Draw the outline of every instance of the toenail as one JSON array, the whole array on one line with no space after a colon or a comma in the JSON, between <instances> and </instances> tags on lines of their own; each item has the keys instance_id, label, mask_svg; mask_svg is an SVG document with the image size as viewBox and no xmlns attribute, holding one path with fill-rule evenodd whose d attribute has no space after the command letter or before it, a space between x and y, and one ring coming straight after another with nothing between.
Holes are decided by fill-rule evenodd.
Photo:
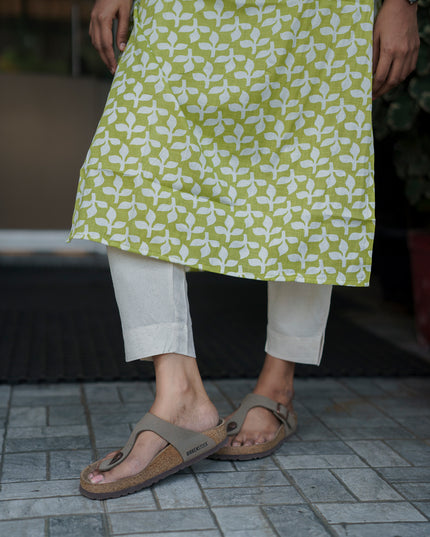
<instances>
[{"instance_id":1,"label":"toenail","mask_svg":"<svg viewBox=\"0 0 430 537\"><path fill-rule=\"evenodd\" d=\"M101 475L96 475L91 478L91 482L94 484L96 484L100 483L104 479L103 475L99 474Z\"/></svg>"}]
</instances>

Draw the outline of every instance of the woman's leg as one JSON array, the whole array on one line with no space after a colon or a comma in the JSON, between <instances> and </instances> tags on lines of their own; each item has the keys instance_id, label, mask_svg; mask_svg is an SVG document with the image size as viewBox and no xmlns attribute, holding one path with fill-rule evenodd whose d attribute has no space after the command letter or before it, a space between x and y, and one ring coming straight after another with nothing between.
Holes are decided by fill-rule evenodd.
<instances>
[{"instance_id":1,"label":"woman's leg","mask_svg":"<svg viewBox=\"0 0 430 537\"><path fill-rule=\"evenodd\" d=\"M265 349L266 355L264 364L253 392L273 399L293 410L292 402L294 394L293 384L295 363L319 365L322 353L326 326L330 305L332 286L291 282L268 281L268 316L267 335ZM272 440L279 427L279 421L272 412L258 406L249 411L239 434L229 440L233 446L247 446Z\"/></svg>"},{"instance_id":2,"label":"woman's leg","mask_svg":"<svg viewBox=\"0 0 430 537\"><path fill-rule=\"evenodd\" d=\"M156 382L156 396L150 412L163 419L182 427L199 432L209 429L217 425L219 417L216 409L209 399L202 382L195 357L187 293L187 286L184 267L156 259L129 253L109 247L108 254L113 283L121 318L127 360L142 359L151 359L154 363ZM136 474L142 470L167 443L153 432L146 431L140 434L131 453L124 462L108 472L95 472L90 476L93 483L107 483Z\"/></svg>"}]
</instances>

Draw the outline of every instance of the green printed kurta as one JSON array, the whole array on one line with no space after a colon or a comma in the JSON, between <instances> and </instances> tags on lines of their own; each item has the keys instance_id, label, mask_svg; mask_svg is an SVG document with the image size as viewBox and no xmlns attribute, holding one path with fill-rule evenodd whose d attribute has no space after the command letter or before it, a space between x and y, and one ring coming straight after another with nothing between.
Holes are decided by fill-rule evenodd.
<instances>
[{"instance_id":1,"label":"green printed kurta","mask_svg":"<svg viewBox=\"0 0 430 537\"><path fill-rule=\"evenodd\" d=\"M88 239L129 251L204 270L252 279L363 286L369 283L374 228L373 137L371 118L373 0L225 0L141 0L133 6L134 27L118 68L99 124L81 171L70 238Z\"/></svg>"}]
</instances>

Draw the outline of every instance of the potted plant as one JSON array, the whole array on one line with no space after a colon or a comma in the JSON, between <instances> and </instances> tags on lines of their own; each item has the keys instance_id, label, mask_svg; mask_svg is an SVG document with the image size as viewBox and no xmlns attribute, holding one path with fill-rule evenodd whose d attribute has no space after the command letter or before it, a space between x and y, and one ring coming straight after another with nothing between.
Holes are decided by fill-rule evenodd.
<instances>
[{"instance_id":1,"label":"potted plant","mask_svg":"<svg viewBox=\"0 0 430 537\"><path fill-rule=\"evenodd\" d=\"M394 167L397 175L404 183L406 198L408 202L408 242L410 254L413 285L415 316L419 342L430 347L430 0L419 0L418 9L418 18L421 43L417 66L414 72L400 85L373 102L375 140L391 141Z\"/></svg>"}]
</instances>

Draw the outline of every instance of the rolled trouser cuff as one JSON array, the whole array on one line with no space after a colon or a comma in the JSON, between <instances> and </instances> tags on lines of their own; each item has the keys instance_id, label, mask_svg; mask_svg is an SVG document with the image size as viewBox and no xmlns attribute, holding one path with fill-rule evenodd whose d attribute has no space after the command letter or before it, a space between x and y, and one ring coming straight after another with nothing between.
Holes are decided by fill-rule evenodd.
<instances>
[{"instance_id":1,"label":"rolled trouser cuff","mask_svg":"<svg viewBox=\"0 0 430 537\"><path fill-rule=\"evenodd\" d=\"M134 360L143 360L152 361L154 356L167 353L171 353L187 355L195 358L196 356L193 339L190 335L186 324L174 323L158 323L156 324L143 326L130 329L124 331L124 338L125 358L127 363Z\"/></svg>"},{"instance_id":2,"label":"rolled trouser cuff","mask_svg":"<svg viewBox=\"0 0 430 537\"><path fill-rule=\"evenodd\" d=\"M267 328L267 335L265 347L265 352L276 358L297 363L313 365L319 365L321 361L325 335L324 332L315 336L292 336L279 333L272 329Z\"/></svg>"}]
</instances>

